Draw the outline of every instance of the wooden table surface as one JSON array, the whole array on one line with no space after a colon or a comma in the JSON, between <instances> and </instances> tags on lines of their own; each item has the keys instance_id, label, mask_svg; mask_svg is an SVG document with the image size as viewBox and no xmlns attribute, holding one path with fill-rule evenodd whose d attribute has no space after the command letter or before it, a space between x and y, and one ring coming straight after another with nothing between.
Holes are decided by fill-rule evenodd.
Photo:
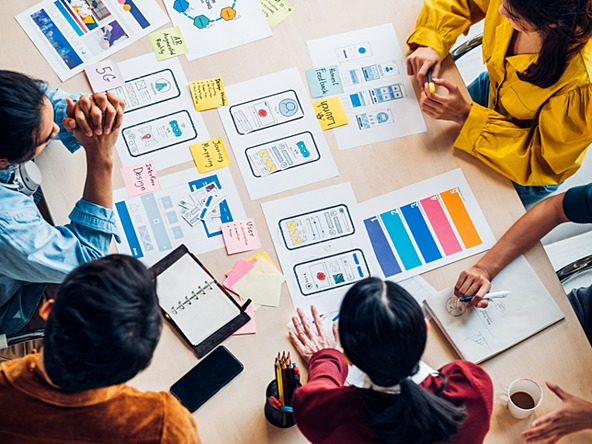
<instances>
[{"instance_id":1,"label":"wooden table surface","mask_svg":"<svg viewBox=\"0 0 592 444\"><path fill-rule=\"evenodd\" d=\"M347 181L352 183L358 203L404 186L461 167L497 239L525 211L509 181L495 173L465 153L451 148L457 132L452 125L425 117L428 132L408 137L339 152L332 132L324 132L340 173L338 177L256 201L250 201L231 151L231 171L247 214L257 220L263 247L277 263L277 257L259 205L263 202ZM393 22L403 53L407 51L405 40L412 31L422 4L421 0L374 0L362 8L354 0L290 0L296 10L273 31L273 37L190 62L181 56L180 60L188 80L222 77L227 85L297 66L302 76L311 65L305 40ZM514 379L527 376L543 384L545 380L558 383L566 390L592 400L592 352L585 337L540 244L527 254L527 258L566 315L564 320L483 364L493 379L495 390L495 407L487 443L516 443L533 418L547 413L559 404L559 400L545 387L543 404L531 418L517 421L509 415L503 397L504 389ZM257 312L257 334L229 338L224 344L244 363L245 369L236 379L194 414L204 443L298 443L306 441L295 427L285 430L268 425L263 414L265 387L273 377L273 357L279 350L293 350L287 339L286 324L294 312L288 289L283 287L280 308L261 307ZM0 22L3 45L1 67L27 73L69 91L90 92L83 73L62 84L14 19L16 14L36 4L38 0L2 1ZM82 152L70 155L58 142L40 156L39 163L44 175L43 189L56 224L65 223L75 201L81 196L86 168ZM171 384L197 363L197 358L166 326L150 368L132 380L132 385L148 390L168 390ZM432 322L424 360L434 368L458 357ZM452 285L461 270L473 264L479 257L475 256L422 275L437 289ZM219 281L239 259L250 254L229 256L221 249L199 256ZM151 51L147 37L110 57L119 62ZM229 144L216 110L202 113L211 136L222 134ZM451 60L445 60L443 77L460 84L460 77ZM560 442L592 442L592 433L578 433ZM184 164L158 172L161 176L191 166ZM116 166L113 182L115 187L123 186Z\"/></svg>"}]
</instances>

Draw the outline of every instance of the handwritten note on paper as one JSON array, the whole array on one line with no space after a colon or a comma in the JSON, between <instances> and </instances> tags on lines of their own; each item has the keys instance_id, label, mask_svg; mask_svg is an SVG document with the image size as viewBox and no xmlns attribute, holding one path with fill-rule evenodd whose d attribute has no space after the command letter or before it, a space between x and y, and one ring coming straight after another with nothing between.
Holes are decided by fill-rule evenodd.
<instances>
[{"instance_id":1,"label":"handwritten note on paper","mask_svg":"<svg viewBox=\"0 0 592 444\"><path fill-rule=\"evenodd\" d=\"M225 92L223 83L221 78L215 78L206 80L190 82L190 89L194 105L197 111L202 111L217 108L228 105L227 97Z\"/></svg>"},{"instance_id":2,"label":"handwritten note on paper","mask_svg":"<svg viewBox=\"0 0 592 444\"><path fill-rule=\"evenodd\" d=\"M121 170L127 193L131 197L155 191L160 189L160 181L151 160L140 164L134 165L126 168L122 168Z\"/></svg>"},{"instance_id":3,"label":"handwritten note on paper","mask_svg":"<svg viewBox=\"0 0 592 444\"><path fill-rule=\"evenodd\" d=\"M313 102L313 106L318 120L323 130L327 130L344 125L348 124L349 120L340 98L336 96L337 97L331 97L317 102Z\"/></svg>"},{"instance_id":4,"label":"handwritten note on paper","mask_svg":"<svg viewBox=\"0 0 592 444\"><path fill-rule=\"evenodd\" d=\"M251 250L259 248L261 246L255 223L253 219L242 220L221 224L221 231L228 254L232 254Z\"/></svg>"},{"instance_id":5,"label":"handwritten note on paper","mask_svg":"<svg viewBox=\"0 0 592 444\"><path fill-rule=\"evenodd\" d=\"M314 98L331 96L341 94L344 92L343 86L337 65L330 66L311 69L305 71L308 85L312 97Z\"/></svg>"},{"instance_id":6,"label":"handwritten note on paper","mask_svg":"<svg viewBox=\"0 0 592 444\"><path fill-rule=\"evenodd\" d=\"M222 139L220 136L218 138L190 145L190 150L197 168L200 173L203 173L230 165L230 161Z\"/></svg>"},{"instance_id":7,"label":"handwritten note on paper","mask_svg":"<svg viewBox=\"0 0 592 444\"><path fill-rule=\"evenodd\" d=\"M293 12L294 8L290 3L285 0L259 0L259 3L262 10L268 23L271 28L275 28L280 23L289 15Z\"/></svg>"},{"instance_id":8,"label":"handwritten note on paper","mask_svg":"<svg viewBox=\"0 0 592 444\"><path fill-rule=\"evenodd\" d=\"M187 53L188 51L184 38L179 27L174 27L156 31L150 34L149 35L153 50L156 56L159 61Z\"/></svg>"},{"instance_id":9,"label":"handwritten note on paper","mask_svg":"<svg viewBox=\"0 0 592 444\"><path fill-rule=\"evenodd\" d=\"M103 92L124 85L125 81L121 72L116 62L112 60L104 60L100 62L89 66L85 68L85 72L91 86L92 92Z\"/></svg>"}]
</instances>

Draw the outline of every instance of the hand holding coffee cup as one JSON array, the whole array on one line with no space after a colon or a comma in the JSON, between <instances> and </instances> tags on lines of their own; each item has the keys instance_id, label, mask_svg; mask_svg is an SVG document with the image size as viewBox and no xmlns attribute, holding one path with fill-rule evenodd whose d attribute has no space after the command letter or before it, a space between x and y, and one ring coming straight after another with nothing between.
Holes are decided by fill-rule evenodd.
<instances>
[{"instance_id":1,"label":"hand holding coffee cup","mask_svg":"<svg viewBox=\"0 0 592 444\"><path fill-rule=\"evenodd\" d=\"M541 404L543 397L543 392L541 386L536 382L527 378L522 378L516 380L511 383L508 389L508 407L510 414L516 418L521 419L528 417Z\"/></svg>"}]
</instances>

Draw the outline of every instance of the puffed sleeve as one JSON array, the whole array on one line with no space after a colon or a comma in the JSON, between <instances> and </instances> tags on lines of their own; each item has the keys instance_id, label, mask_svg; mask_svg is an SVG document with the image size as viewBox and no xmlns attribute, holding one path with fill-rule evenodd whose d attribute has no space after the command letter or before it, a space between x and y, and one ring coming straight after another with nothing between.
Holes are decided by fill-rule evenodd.
<instances>
[{"instance_id":1,"label":"puffed sleeve","mask_svg":"<svg viewBox=\"0 0 592 444\"><path fill-rule=\"evenodd\" d=\"M417 20L415 30L407 40L407 44L413 49L420 45L430 47L437 51L443 59L447 56L459 35L466 32L471 25L483 19L489 5L489 0L425 0L424 6Z\"/></svg>"},{"instance_id":2,"label":"puffed sleeve","mask_svg":"<svg viewBox=\"0 0 592 444\"><path fill-rule=\"evenodd\" d=\"M458 148L471 154L504 176L519 184L528 186L558 184L575 173L582 163L587 148L592 142L592 126L589 121L592 114L592 85L585 85L562 94L554 95L541 107L536 124L530 127L522 127L515 124L500 113L473 103L470 113L454 145Z\"/></svg>"}]
</instances>

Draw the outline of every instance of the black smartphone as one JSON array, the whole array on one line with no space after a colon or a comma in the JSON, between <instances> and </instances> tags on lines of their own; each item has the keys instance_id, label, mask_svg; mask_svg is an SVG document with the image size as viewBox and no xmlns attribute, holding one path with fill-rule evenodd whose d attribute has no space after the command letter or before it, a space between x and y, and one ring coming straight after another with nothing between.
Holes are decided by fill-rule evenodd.
<instances>
[{"instance_id":1,"label":"black smartphone","mask_svg":"<svg viewBox=\"0 0 592 444\"><path fill-rule=\"evenodd\" d=\"M189 411L194 412L242 371L244 367L240 361L223 346L219 346L205 357L192 369L171 386L170 391Z\"/></svg>"}]
</instances>

